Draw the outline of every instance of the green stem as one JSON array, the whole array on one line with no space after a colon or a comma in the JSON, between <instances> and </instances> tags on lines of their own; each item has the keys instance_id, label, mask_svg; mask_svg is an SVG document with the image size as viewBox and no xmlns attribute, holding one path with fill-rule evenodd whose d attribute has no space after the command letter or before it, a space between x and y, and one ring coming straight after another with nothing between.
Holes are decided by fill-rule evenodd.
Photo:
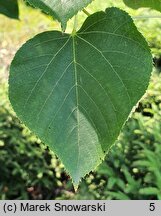
<instances>
[{"instance_id":1,"label":"green stem","mask_svg":"<svg viewBox=\"0 0 161 216\"><path fill-rule=\"evenodd\" d=\"M85 9L81 10L88 16L90 16L90 13Z\"/></svg>"},{"instance_id":2,"label":"green stem","mask_svg":"<svg viewBox=\"0 0 161 216\"><path fill-rule=\"evenodd\" d=\"M77 19L77 15L75 15L74 19L74 23L73 27L72 36L76 35L77 29L78 20Z\"/></svg>"}]
</instances>

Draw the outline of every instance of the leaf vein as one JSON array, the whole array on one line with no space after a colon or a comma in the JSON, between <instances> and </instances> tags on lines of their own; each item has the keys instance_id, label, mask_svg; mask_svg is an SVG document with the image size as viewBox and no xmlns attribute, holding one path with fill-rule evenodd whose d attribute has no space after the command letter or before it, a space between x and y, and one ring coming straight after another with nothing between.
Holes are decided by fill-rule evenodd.
<instances>
[{"instance_id":1,"label":"leaf vein","mask_svg":"<svg viewBox=\"0 0 161 216\"><path fill-rule=\"evenodd\" d=\"M109 128L111 127L108 126L104 116L102 112L98 106L95 102L87 92L81 85L79 85L77 86L81 88L80 89L84 90L83 91L87 96L93 103L101 115L103 120L104 120L107 130L108 134L109 132L110 138L111 136Z\"/></svg>"},{"instance_id":2,"label":"leaf vein","mask_svg":"<svg viewBox=\"0 0 161 216\"><path fill-rule=\"evenodd\" d=\"M55 89L58 85L64 76L70 66L73 62L70 62L63 72L59 79L58 80L53 87L51 91L46 99L43 104L39 112L38 111L37 119L38 117L37 121L38 123L40 116L40 115L44 108L46 104L50 98L53 93Z\"/></svg>"},{"instance_id":3,"label":"leaf vein","mask_svg":"<svg viewBox=\"0 0 161 216\"><path fill-rule=\"evenodd\" d=\"M77 37L92 47L100 53L100 54L108 64L111 68L112 70L116 75L124 87L125 91L127 94L130 104L131 106L132 104L131 99L129 94L127 88L122 79L112 65L109 61L103 54L101 50L100 50L95 46L88 41L78 36Z\"/></svg>"},{"instance_id":4,"label":"leaf vein","mask_svg":"<svg viewBox=\"0 0 161 216\"><path fill-rule=\"evenodd\" d=\"M23 110L25 111L26 104L27 104L33 93L38 84L47 71L49 67L56 57L67 44L69 42L70 38L70 36L68 39L57 52L52 58L48 64L47 65L47 66L37 81L34 86L31 90L31 91L28 97L27 98L25 103L24 104Z\"/></svg>"}]
</instances>

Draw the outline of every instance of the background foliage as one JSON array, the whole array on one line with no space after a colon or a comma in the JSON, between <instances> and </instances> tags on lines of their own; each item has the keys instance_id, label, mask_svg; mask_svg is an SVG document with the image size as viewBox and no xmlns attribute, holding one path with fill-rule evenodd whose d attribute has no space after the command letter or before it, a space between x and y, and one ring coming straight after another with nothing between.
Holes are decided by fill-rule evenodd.
<instances>
[{"instance_id":1,"label":"background foliage","mask_svg":"<svg viewBox=\"0 0 161 216\"><path fill-rule=\"evenodd\" d=\"M83 180L77 193L74 193L70 179L65 173L62 166L55 156L41 142L22 125L16 117L11 108L7 96L7 86L8 68L11 60L15 52L21 44L34 35L44 30L59 29L59 25L48 17L39 11L25 6L20 0L20 21L11 20L0 14L0 114L0 199L161 199L161 77L160 73L161 61L161 51L160 47L161 41L161 21L158 19L135 19L136 24L147 39L152 50L153 55L156 68L153 73L149 87L146 96L142 99L134 113L127 123L115 145L111 149L102 165L97 168L96 172L92 173L84 180ZM93 4L88 7L88 11L91 13L100 9L104 9L109 5L115 4L110 1L109 2L96 0ZM142 9L135 11L126 8L134 16L158 15L158 13L147 9ZM79 22L81 24L85 17L81 12ZM71 32L72 21L70 21L67 31ZM122 3L118 3L121 8L125 8Z\"/></svg>"}]
</instances>

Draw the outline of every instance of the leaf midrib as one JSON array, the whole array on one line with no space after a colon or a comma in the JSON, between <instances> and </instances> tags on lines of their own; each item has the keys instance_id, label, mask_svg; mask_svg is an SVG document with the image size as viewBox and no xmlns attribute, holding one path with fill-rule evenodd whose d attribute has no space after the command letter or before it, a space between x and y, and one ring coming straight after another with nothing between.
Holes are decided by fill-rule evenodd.
<instances>
[{"instance_id":1,"label":"leaf midrib","mask_svg":"<svg viewBox=\"0 0 161 216\"><path fill-rule=\"evenodd\" d=\"M77 119L76 117L77 121L77 133L78 153L76 166L76 170L80 170L78 169L80 154L80 145L79 141L80 143L79 131L80 121L79 110L78 106L79 102L78 85L78 79L76 59L76 53L75 40L75 36L72 36L73 48L73 57L74 71L75 83L76 99L76 105Z\"/></svg>"}]
</instances>

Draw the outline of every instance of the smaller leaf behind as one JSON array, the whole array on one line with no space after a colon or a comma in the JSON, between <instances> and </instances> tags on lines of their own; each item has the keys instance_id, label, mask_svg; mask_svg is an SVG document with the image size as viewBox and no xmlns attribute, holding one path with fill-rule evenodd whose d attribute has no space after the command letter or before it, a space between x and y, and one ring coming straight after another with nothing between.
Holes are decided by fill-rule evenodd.
<instances>
[{"instance_id":1,"label":"smaller leaf behind","mask_svg":"<svg viewBox=\"0 0 161 216\"><path fill-rule=\"evenodd\" d=\"M129 7L130 7L134 9L138 9L142 7L149 7L149 8L157 10L161 12L161 0L145 0L147 1L143 0L123 0L125 4Z\"/></svg>"},{"instance_id":2,"label":"smaller leaf behind","mask_svg":"<svg viewBox=\"0 0 161 216\"><path fill-rule=\"evenodd\" d=\"M90 3L93 1L91 0L83 0L85 1L79 0L68 0L64 1L56 0L53 1L49 0L24 0L26 1L33 6L37 8L39 8L46 13L47 13L58 20L60 23L61 21L62 29L64 32L66 28L67 21L74 16L77 12L81 10L85 7Z\"/></svg>"}]
</instances>

